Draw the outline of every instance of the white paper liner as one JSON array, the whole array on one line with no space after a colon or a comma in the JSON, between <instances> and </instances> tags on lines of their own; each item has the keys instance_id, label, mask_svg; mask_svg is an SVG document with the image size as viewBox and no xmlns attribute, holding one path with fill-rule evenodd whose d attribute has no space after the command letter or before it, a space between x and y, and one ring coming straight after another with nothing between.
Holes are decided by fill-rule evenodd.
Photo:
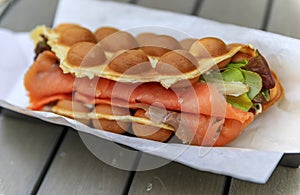
<instances>
[{"instance_id":1,"label":"white paper liner","mask_svg":"<svg viewBox=\"0 0 300 195\"><path fill-rule=\"evenodd\" d=\"M72 22L80 24L93 30L101 26L113 26L124 30L144 26L152 26L172 28L183 32L189 36L199 38L207 36L216 36L227 42L250 43L266 57L272 69L276 71L286 91L285 99L259 117L243 132L239 138L226 147L213 148L205 155L196 155L203 151L203 147L188 146L177 144L166 144L104 132L87 127L67 118L50 113L31 111L25 109L28 104L28 100L23 84L23 76L33 60L33 45L27 33L13 33L6 30L0 30L0 54L1 58L0 65L0 106L28 115L34 116L50 122L70 126L80 131L86 132L116 142L172 160L172 152L185 146L186 150L174 160L197 169L232 176L237 178L260 183L266 182L284 153L300 152L300 132L297 121L300 115L300 89L297 85L300 81L300 68L298 64L300 60L300 40L248 28L215 22L197 17L184 15L170 12L154 10L126 4L88 0L73 1L69 0L60 0L54 23L55 25L64 22ZM164 147L164 150L150 150L156 147Z\"/></svg>"}]
</instances>

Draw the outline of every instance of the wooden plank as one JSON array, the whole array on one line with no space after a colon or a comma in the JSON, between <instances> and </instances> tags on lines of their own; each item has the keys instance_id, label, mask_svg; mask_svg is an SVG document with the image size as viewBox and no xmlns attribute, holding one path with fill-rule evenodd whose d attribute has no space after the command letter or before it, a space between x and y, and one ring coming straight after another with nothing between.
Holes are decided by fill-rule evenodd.
<instances>
[{"instance_id":1,"label":"wooden plank","mask_svg":"<svg viewBox=\"0 0 300 195\"><path fill-rule=\"evenodd\" d=\"M129 0L108 0L106 1L111 1L122 2L127 3L131 1Z\"/></svg>"},{"instance_id":2,"label":"wooden plank","mask_svg":"<svg viewBox=\"0 0 300 195\"><path fill-rule=\"evenodd\" d=\"M263 23L265 14L266 7L269 0L226 0L227 1L221 0L207 0L203 2L203 3L198 13L199 16L219 21L244 26L255 28L262 28Z\"/></svg>"},{"instance_id":3,"label":"wooden plank","mask_svg":"<svg viewBox=\"0 0 300 195\"><path fill-rule=\"evenodd\" d=\"M226 181L226 177L224 176L199 171L185 166L174 162L171 163L156 169L145 171L140 171L136 173L134 178L130 189L129 194L170 194L222 194ZM148 163L151 162L163 161L161 158L143 154L140 162ZM141 163L138 167L142 167ZM162 164L165 162L161 162Z\"/></svg>"},{"instance_id":4,"label":"wooden plank","mask_svg":"<svg viewBox=\"0 0 300 195\"><path fill-rule=\"evenodd\" d=\"M275 171L268 182L267 183L263 185L247 182L234 179L232 181L230 189L229 194L243 194L245 193L245 189L247 189L247 194L300 194L300 169L279 166Z\"/></svg>"},{"instance_id":5,"label":"wooden plank","mask_svg":"<svg viewBox=\"0 0 300 195\"><path fill-rule=\"evenodd\" d=\"M1 19L1 18L4 14L7 9L8 9L11 2L11 0L0 0L0 21Z\"/></svg>"},{"instance_id":6,"label":"wooden plank","mask_svg":"<svg viewBox=\"0 0 300 195\"><path fill-rule=\"evenodd\" d=\"M188 14L191 14L193 10L197 0L183 0L185 1L179 0L166 0L160 1L162 0L140 0L136 3L139 5L140 5L153 8L172 11Z\"/></svg>"},{"instance_id":7,"label":"wooden plank","mask_svg":"<svg viewBox=\"0 0 300 195\"><path fill-rule=\"evenodd\" d=\"M299 26L300 14L299 9L300 5L300 1L298 0L274 0L270 16L270 19L267 28L268 31L270 31L281 34L293 37L300 39L300 30Z\"/></svg>"},{"instance_id":8,"label":"wooden plank","mask_svg":"<svg viewBox=\"0 0 300 195\"><path fill-rule=\"evenodd\" d=\"M28 118L30 117L23 118L19 117L19 118L8 116L2 113L0 116L0 194L30 194L35 188L44 170L45 165L48 163L49 157L52 153L59 138L62 132L63 128L59 126L50 124L36 119Z\"/></svg>"},{"instance_id":9,"label":"wooden plank","mask_svg":"<svg viewBox=\"0 0 300 195\"><path fill-rule=\"evenodd\" d=\"M115 194L121 194L127 186L127 181L130 175L130 172L112 167L96 158L84 145L77 132L73 130L69 130L52 164L37 194ZM92 136L99 141L99 149L105 150L107 154L114 153L103 145L106 141Z\"/></svg>"},{"instance_id":10,"label":"wooden plank","mask_svg":"<svg viewBox=\"0 0 300 195\"><path fill-rule=\"evenodd\" d=\"M16 31L29 31L35 27L35 26L44 24L51 27L54 16L58 0L46 0L41 1L33 0L23 0L21 1L14 1L14 2L9 9L5 14L5 15L0 22L0 26L6 28Z\"/></svg>"}]
</instances>

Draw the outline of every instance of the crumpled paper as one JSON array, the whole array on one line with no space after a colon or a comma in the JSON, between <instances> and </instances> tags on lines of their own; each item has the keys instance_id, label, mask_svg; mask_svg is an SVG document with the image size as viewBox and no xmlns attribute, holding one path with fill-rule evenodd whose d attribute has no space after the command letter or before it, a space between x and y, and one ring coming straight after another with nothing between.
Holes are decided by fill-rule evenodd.
<instances>
[{"instance_id":1,"label":"crumpled paper","mask_svg":"<svg viewBox=\"0 0 300 195\"><path fill-rule=\"evenodd\" d=\"M239 138L226 147L207 148L177 144L167 144L120 135L93 129L70 119L51 113L27 110L28 100L23 84L23 76L33 60L33 44L30 40L28 33L14 33L4 29L0 31L0 54L1 58L0 65L0 106L28 115L40 118L49 122L66 125L74 128L81 132L86 132L102 138L126 145L145 152L181 163L199 170L222 174L249 181L260 183L266 183L284 153L300 152L300 133L297 121L300 115L300 89L297 85L300 81L298 63L300 59L300 40L262 31L212 21L193 16L184 15L165 11L160 11L127 4L92 0L79 0L75 2L70 0L61 0L57 9L54 25L64 22L71 22L80 24L92 30L102 26L113 26L123 30L134 29L135 34L143 29L156 32L162 29L176 29L177 34L173 35L180 39L187 37L195 37L199 38L207 36L219 37L227 43L235 42L251 44L261 52L267 59L272 69L276 72L284 87L286 92L284 99L265 113L256 118L254 122L241 134ZM183 151L179 155L174 155L177 151Z\"/></svg>"}]
</instances>

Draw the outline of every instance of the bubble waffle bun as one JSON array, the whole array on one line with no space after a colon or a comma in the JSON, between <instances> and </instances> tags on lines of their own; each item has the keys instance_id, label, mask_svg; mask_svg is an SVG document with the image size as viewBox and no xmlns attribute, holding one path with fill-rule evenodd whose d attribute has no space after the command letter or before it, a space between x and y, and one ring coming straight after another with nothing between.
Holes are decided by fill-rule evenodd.
<instances>
[{"instance_id":1,"label":"bubble waffle bun","mask_svg":"<svg viewBox=\"0 0 300 195\"><path fill-rule=\"evenodd\" d=\"M235 43L227 44L219 38L211 37L197 38L190 38L179 40L169 35L144 32L137 35L111 27L101 27L93 31L76 24L61 24L53 28L39 26L32 31L31 36L36 45L36 59L25 75L24 82L31 104L29 108L35 110L48 110L67 117L72 118L92 127L115 133L124 134L157 141L167 142L175 138L186 144L217 146L225 145L238 137L241 131L251 123L256 115L263 112L279 100L283 95L283 89L275 73L271 71L264 57L250 45Z\"/></svg>"},{"instance_id":2,"label":"bubble waffle bun","mask_svg":"<svg viewBox=\"0 0 300 195\"><path fill-rule=\"evenodd\" d=\"M139 82L160 82L165 88L169 88L173 84L182 80L192 79L196 78L217 64L221 64L226 65L235 54L239 52L243 53L243 48L251 48L251 46L238 44L229 47L220 39L209 37L198 40L200 44L194 43L188 50L184 50L180 43L174 38L170 36L151 34L150 39L148 34L146 41L142 41L141 35L136 38L126 32L115 29L111 30L111 34L107 33L107 28L100 28L94 34L90 31L80 26L64 24L53 29L48 28L44 26L37 27L32 33L32 37L36 42L41 41L40 34L42 34L47 38L47 42L60 61L60 66L64 73L69 73L73 74L77 77L88 77L91 79L96 76L120 82L136 83ZM189 54L190 63L188 68L179 64L172 67L168 67L166 71L158 67L160 59L166 59L165 55L172 55L167 52L175 54L179 52L179 57L183 51ZM98 45L95 37L101 33L102 30L107 37L98 38ZM116 65L116 61L120 61L121 58L124 67ZM249 56L254 54L254 49L251 49ZM96 58L92 58L93 53L97 53ZM75 59L74 55L80 55ZM90 57L85 59L85 55ZM127 65L125 68L124 63Z\"/></svg>"}]
</instances>

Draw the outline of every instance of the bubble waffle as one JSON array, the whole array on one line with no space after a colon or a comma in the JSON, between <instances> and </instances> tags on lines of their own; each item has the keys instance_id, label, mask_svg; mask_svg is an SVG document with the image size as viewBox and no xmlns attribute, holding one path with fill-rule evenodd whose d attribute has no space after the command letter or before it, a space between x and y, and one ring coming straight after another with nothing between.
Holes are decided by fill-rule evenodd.
<instances>
[{"instance_id":1,"label":"bubble waffle","mask_svg":"<svg viewBox=\"0 0 300 195\"><path fill-rule=\"evenodd\" d=\"M283 94L283 89L278 80L275 73L271 71L264 57L250 45L236 43L227 44L217 37L207 37L199 39L190 38L178 41L174 36L144 32L135 36L127 32L111 27L101 27L94 32L77 24L61 24L52 29L41 25L32 31L31 36L36 45L36 59L25 76L24 84L30 98L30 109L39 110L49 107L52 112L69 117L99 129L121 134L129 134L143 138L158 141L168 141L175 135L181 142L197 145L212 145L217 146L224 145L235 139L245 127L254 120L254 116L264 111L281 98Z\"/></svg>"},{"instance_id":2,"label":"bubble waffle","mask_svg":"<svg viewBox=\"0 0 300 195\"><path fill-rule=\"evenodd\" d=\"M32 33L32 37L36 42L41 41L40 34L42 34L47 38L47 42L60 61L60 66L64 73L69 73L73 74L77 77L88 77L91 79L96 76L120 82L136 83L139 82L159 82L167 89L178 81L196 78L210 69L216 64L224 66L228 64L232 56L239 52L244 52L243 48L252 48L248 45L233 45L229 48L221 39L210 37L204 38L194 42L186 53L189 53L191 61L189 69L181 69L181 64L173 64L165 72L160 68L156 68L161 59L166 59L165 55L170 55L169 52L181 54L183 49L180 43L173 37L166 35L147 34L143 42L143 34L136 38L126 32L115 29L110 31L110 34L102 28L98 29L94 34L81 26L64 24L52 29L43 26L37 27ZM115 65L116 58L121 58L129 66L124 67ZM104 31L105 37L99 38L100 30ZM82 57L74 59L74 53ZM96 42L96 36L98 36L98 44L91 44ZM255 53L253 48L249 56ZM98 57L92 59L93 54Z\"/></svg>"}]
</instances>

